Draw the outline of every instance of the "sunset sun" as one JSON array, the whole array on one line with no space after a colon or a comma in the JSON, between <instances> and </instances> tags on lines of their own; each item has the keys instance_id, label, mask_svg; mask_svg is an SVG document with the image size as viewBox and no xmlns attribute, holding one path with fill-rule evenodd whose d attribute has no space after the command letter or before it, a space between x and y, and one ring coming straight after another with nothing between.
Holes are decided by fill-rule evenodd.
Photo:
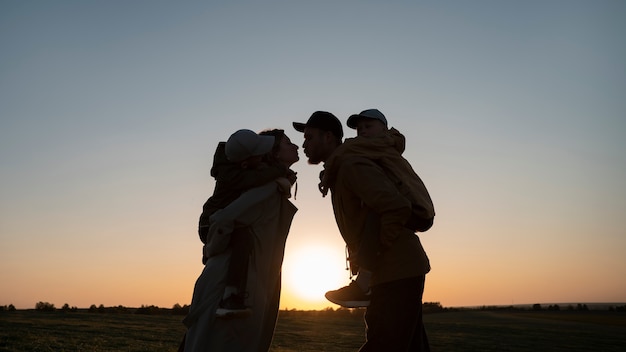
<instances>
[{"instance_id":1,"label":"sunset sun","mask_svg":"<svg viewBox=\"0 0 626 352\"><path fill-rule=\"evenodd\" d=\"M295 294L303 300L310 301L316 301L325 300L324 295L326 291L336 289L346 285L348 281L348 277L345 267L345 261L340 254L323 247L309 247L299 249L294 251L294 255L289 258L289 262L283 266L285 285L289 287Z\"/></svg>"}]
</instances>

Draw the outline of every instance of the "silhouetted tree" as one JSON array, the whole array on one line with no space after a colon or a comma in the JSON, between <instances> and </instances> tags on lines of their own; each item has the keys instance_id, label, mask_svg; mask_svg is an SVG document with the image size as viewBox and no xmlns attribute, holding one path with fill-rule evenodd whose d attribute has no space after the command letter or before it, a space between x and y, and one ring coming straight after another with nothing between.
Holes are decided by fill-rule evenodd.
<instances>
[{"instance_id":1,"label":"silhouetted tree","mask_svg":"<svg viewBox=\"0 0 626 352\"><path fill-rule=\"evenodd\" d=\"M78 310L79 309L75 306L71 306L70 308L69 304L65 303L61 309L64 312L74 312Z\"/></svg>"},{"instance_id":2,"label":"silhouetted tree","mask_svg":"<svg viewBox=\"0 0 626 352\"><path fill-rule=\"evenodd\" d=\"M423 312L426 313L431 313L444 311L444 309L440 302L424 302L423 305Z\"/></svg>"},{"instance_id":3,"label":"silhouetted tree","mask_svg":"<svg viewBox=\"0 0 626 352\"><path fill-rule=\"evenodd\" d=\"M0 307L0 311L15 311L16 309L14 305L12 304L7 305L1 306Z\"/></svg>"},{"instance_id":4,"label":"silhouetted tree","mask_svg":"<svg viewBox=\"0 0 626 352\"><path fill-rule=\"evenodd\" d=\"M121 305L116 306L118 307L114 307L110 308L110 312L111 311L114 313L128 313L128 308L125 307Z\"/></svg>"},{"instance_id":5,"label":"silhouetted tree","mask_svg":"<svg viewBox=\"0 0 626 352\"><path fill-rule=\"evenodd\" d=\"M35 308L38 311L53 311L56 309L54 305L48 302L43 302L39 301L41 302L36 303Z\"/></svg>"},{"instance_id":6,"label":"silhouetted tree","mask_svg":"<svg viewBox=\"0 0 626 352\"><path fill-rule=\"evenodd\" d=\"M154 315L160 314L160 308L156 306L152 305L149 306L143 305L135 311L135 314Z\"/></svg>"},{"instance_id":7,"label":"silhouetted tree","mask_svg":"<svg viewBox=\"0 0 626 352\"><path fill-rule=\"evenodd\" d=\"M172 310L172 314L177 315L187 315L189 312L189 307L188 305L180 306L181 305L177 303L173 306Z\"/></svg>"}]
</instances>

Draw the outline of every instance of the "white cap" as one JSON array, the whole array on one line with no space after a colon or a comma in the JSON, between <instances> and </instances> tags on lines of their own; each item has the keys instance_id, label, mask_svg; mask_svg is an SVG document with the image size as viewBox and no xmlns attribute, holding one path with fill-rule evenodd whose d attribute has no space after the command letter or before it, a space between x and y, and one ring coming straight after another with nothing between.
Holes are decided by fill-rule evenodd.
<instances>
[{"instance_id":1,"label":"white cap","mask_svg":"<svg viewBox=\"0 0 626 352\"><path fill-rule=\"evenodd\" d=\"M225 149L226 156L230 162L239 162L251 157L265 154L271 151L275 140L274 136L259 135L251 130L245 129L241 129L232 134L226 142Z\"/></svg>"}]
</instances>

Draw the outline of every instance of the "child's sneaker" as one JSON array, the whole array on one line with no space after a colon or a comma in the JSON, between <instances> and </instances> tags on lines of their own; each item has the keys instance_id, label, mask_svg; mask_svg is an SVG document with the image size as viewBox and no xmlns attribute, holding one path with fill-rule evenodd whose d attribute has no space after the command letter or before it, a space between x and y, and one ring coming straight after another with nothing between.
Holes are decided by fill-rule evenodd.
<instances>
[{"instance_id":1,"label":"child's sneaker","mask_svg":"<svg viewBox=\"0 0 626 352\"><path fill-rule=\"evenodd\" d=\"M226 299L222 299L216 311L216 317L221 318L236 318L249 316L252 312L250 308L246 307L244 304L245 297L241 295L233 294Z\"/></svg>"},{"instance_id":2,"label":"child's sneaker","mask_svg":"<svg viewBox=\"0 0 626 352\"><path fill-rule=\"evenodd\" d=\"M337 290L330 291L326 292L325 297L330 301L341 306L348 308L352 308L365 307L369 306L370 302L370 292L364 292L358 285L354 280L349 285L344 287Z\"/></svg>"}]
</instances>

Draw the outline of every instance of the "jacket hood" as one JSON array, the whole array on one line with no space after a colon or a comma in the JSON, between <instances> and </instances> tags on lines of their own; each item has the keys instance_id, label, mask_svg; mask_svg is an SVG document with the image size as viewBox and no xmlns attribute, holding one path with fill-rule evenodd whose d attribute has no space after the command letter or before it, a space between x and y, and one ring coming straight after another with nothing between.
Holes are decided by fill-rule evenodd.
<instances>
[{"instance_id":1,"label":"jacket hood","mask_svg":"<svg viewBox=\"0 0 626 352\"><path fill-rule=\"evenodd\" d=\"M219 142L214 154L213 163L210 172L212 177L217 178L220 169L224 166L233 164L227 159L225 151L225 142Z\"/></svg>"}]
</instances>

